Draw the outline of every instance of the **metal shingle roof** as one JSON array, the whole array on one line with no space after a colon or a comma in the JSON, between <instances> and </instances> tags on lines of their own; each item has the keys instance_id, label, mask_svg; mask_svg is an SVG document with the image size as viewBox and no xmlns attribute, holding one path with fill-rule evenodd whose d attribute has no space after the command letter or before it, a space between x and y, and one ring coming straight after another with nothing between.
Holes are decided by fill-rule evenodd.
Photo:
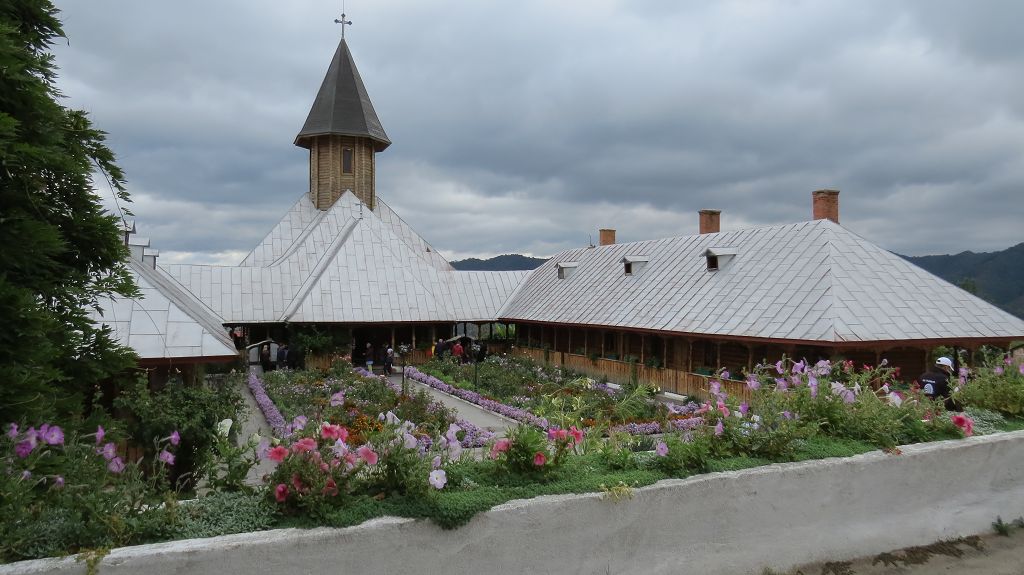
<instances>
[{"instance_id":1,"label":"metal shingle roof","mask_svg":"<svg viewBox=\"0 0 1024 575\"><path fill-rule=\"evenodd\" d=\"M1024 322L936 277L830 221L820 220L789 225L570 250L560 253L533 272L499 313L501 319L612 326L700 334L823 342L1024 337ZM736 253L716 271L706 269L705 251L725 245ZM650 262L629 276L623 274L622 259L636 253L648 254ZM559 279L556 266L559 261L579 262L576 271L566 279Z\"/></svg>"}]
</instances>

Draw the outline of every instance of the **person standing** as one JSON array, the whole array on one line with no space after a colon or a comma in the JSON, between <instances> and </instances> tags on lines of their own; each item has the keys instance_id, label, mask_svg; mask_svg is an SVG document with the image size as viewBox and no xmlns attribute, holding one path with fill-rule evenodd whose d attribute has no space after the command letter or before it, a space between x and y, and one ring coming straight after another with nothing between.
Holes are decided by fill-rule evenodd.
<instances>
[{"instance_id":1,"label":"person standing","mask_svg":"<svg viewBox=\"0 0 1024 575\"><path fill-rule=\"evenodd\" d=\"M277 369L284 369L289 367L288 362L288 356L289 348L287 344L283 343L278 347L277 358Z\"/></svg>"},{"instance_id":2,"label":"person standing","mask_svg":"<svg viewBox=\"0 0 1024 575\"><path fill-rule=\"evenodd\" d=\"M923 394L930 399L944 401L946 409L952 411L956 409L950 397L950 391L949 380L953 370L953 361L949 358L944 356L938 358L933 366L927 371L919 376L918 380Z\"/></svg>"},{"instance_id":3,"label":"person standing","mask_svg":"<svg viewBox=\"0 0 1024 575\"><path fill-rule=\"evenodd\" d=\"M371 374L373 373L374 355L374 349L373 345L368 341L365 346L365 352L364 350L365 358L366 368Z\"/></svg>"},{"instance_id":4,"label":"person standing","mask_svg":"<svg viewBox=\"0 0 1024 575\"><path fill-rule=\"evenodd\" d=\"M386 350L383 358L384 370L387 375L391 375L394 361L394 350L390 345L386 345Z\"/></svg>"},{"instance_id":5,"label":"person standing","mask_svg":"<svg viewBox=\"0 0 1024 575\"><path fill-rule=\"evenodd\" d=\"M464 350L460 340L457 340L452 348L452 355L457 361L462 362L463 360L463 356Z\"/></svg>"},{"instance_id":6,"label":"person standing","mask_svg":"<svg viewBox=\"0 0 1024 575\"><path fill-rule=\"evenodd\" d=\"M260 364L264 373L268 373L273 369L271 356L270 345L266 343L260 346Z\"/></svg>"}]
</instances>

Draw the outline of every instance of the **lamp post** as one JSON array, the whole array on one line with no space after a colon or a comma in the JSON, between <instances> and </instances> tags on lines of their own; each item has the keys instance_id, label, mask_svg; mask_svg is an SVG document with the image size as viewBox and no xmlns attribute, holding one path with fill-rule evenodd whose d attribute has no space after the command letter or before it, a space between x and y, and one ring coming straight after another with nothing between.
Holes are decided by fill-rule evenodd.
<instances>
[{"instance_id":1,"label":"lamp post","mask_svg":"<svg viewBox=\"0 0 1024 575\"><path fill-rule=\"evenodd\" d=\"M406 344L402 344L398 346L398 352L401 359L402 383L401 387L403 396L408 396L407 378L405 369L406 365L406 356L410 350L410 346Z\"/></svg>"},{"instance_id":2,"label":"lamp post","mask_svg":"<svg viewBox=\"0 0 1024 575\"><path fill-rule=\"evenodd\" d=\"M473 343L471 347L472 352L473 356L474 366L474 388L479 389L478 380L479 358L479 354L481 347L478 343Z\"/></svg>"}]
</instances>

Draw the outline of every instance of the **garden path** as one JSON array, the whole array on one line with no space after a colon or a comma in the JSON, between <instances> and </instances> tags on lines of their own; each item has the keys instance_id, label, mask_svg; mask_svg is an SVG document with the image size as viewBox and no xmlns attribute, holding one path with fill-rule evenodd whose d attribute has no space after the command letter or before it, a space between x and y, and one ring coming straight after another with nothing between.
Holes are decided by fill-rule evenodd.
<instances>
[{"instance_id":1,"label":"garden path","mask_svg":"<svg viewBox=\"0 0 1024 575\"><path fill-rule=\"evenodd\" d=\"M518 426L517 422L481 408L471 403L411 379L406 380L411 389L419 389L424 390L447 407L456 410L458 418L465 420L479 427L495 433L499 437L503 436L506 428ZM403 377L399 374L390 376L391 381L400 384Z\"/></svg>"},{"instance_id":2,"label":"garden path","mask_svg":"<svg viewBox=\"0 0 1024 575\"><path fill-rule=\"evenodd\" d=\"M238 436L239 443L247 441L253 434L258 433L261 437L268 438L272 437L272 430L257 402L244 379L240 382L240 392L245 401L246 415L245 422ZM259 483L261 477L272 472L274 468L273 462L265 458L256 464L248 473L246 481L251 484ZM262 371L259 366L250 366L250 373L254 372L261 375Z\"/></svg>"}]
</instances>

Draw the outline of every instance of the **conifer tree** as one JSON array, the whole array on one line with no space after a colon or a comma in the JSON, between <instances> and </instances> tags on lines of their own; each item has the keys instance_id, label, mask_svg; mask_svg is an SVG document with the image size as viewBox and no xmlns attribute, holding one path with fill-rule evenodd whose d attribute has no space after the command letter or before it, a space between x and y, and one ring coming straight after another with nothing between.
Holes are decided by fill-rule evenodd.
<instances>
[{"instance_id":1,"label":"conifer tree","mask_svg":"<svg viewBox=\"0 0 1024 575\"><path fill-rule=\"evenodd\" d=\"M104 140L104 133L94 128L85 113L64 107L55 84L56 70L50 48L54 40L65 37L55 8L49 0L6 0L0 4L0 425L10 421L38 422L44 417L79 415L92 388L135 363L131 351L115 343L110 332L91 323L88 313L104 295L137 296L127 264L119 218L105 213L93 188L93 171L105 172L121 200L128 201L122 174Z\"/></svg>"}]
</instances>

